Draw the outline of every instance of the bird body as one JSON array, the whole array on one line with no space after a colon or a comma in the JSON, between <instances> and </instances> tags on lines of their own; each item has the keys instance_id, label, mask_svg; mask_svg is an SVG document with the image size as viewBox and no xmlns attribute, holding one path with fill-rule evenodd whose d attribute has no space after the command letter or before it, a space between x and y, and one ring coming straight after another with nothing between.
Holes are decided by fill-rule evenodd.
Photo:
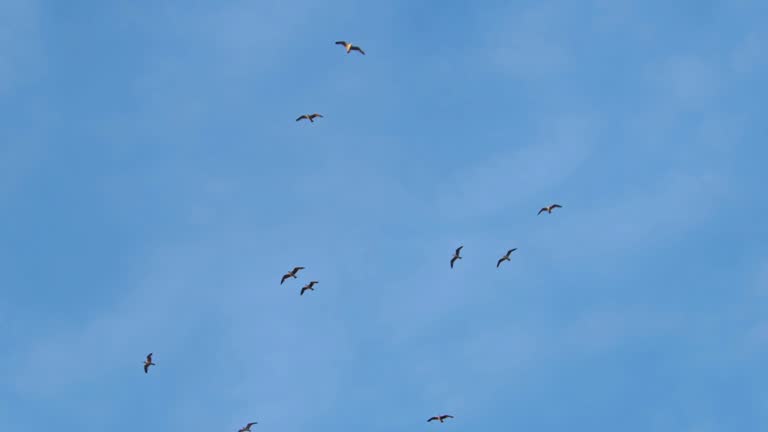
<instances>
[{"instance_id":1,"label":"bird body","mask_svg":"<svg viewBox=\"0 0 768 432\"><path fill-rule=\"evenodd\" d=\"M510 257L512 253L513 252L517 250L517 248L513 248L513 249L508 250L506 254L501 258L497 261L497 269L503 261L511 261Z\"/></svg>"},{"instance_id":2,"label":"bird body","mask_svg":"<svg viewBox=\"0 0 768 432\"><path fill-rule=\"evenodd\" d=\"M314 123L314 119L320 117L318 118L323 118L322 114L316 113L312 113L314 114L306 114L302 115L296 119L297 122L303 119L307 119L312 123Z\"/></svg>"},{"instance_id":3,"label":"bird body","mask_svg":"<svg viewBox=\"0 0 768 432\"><path fill-rule=\"evenodd\" d=\"M562 208L562 206L557 204L552 204L552 205L545 207L541 208L537 214L538 215L539 215L544 212L546 212L549 214L551 214L553 209L558 208Z\"/></svg>"},{"instance_id":4,"label":"bird body","mask_svg":"<svg viewBox=\"0 0 768 432\"><path fill-rule=\"evenodd\" d=\"M304 267L296 267L289 272L283 275L281 281L281 285L287 279L292 277L293 278L297 278L296 273L300 270L304 269Z\"/></svg>"},{"instance_id":5,"label":"bird body","mask_svg":"<svg viewBox=\"0 0 768 432\"><path fill-rule=\"evenodd\" d=\"M463 245L456 249L455 253L450 262L450 267L453 268L455 261L463 258L460 256L460 252L463 247Z\"/></svg>"},{"instance_id":6,"label":"bird body","mask_svg":"<svg viewBox=\"0 0 768 432\"><path fill-rule=\"evenodd\" d=\"M365 55L365 52L359 47L345 41L336 41L335 44L344 46L346 53L348 54L352 51L357 51L364 55Z\"/></svg>"},{"instance_id":7,"label":"bird body","mask_svg":"<svg viewBox=\"0 0 768 432\"><path fill-rule=\"evenodd\" d=\"M310 290L314 291L314 290L313 286L318 283L320 283L317 281L311 281L311 282L303 287L302 288L300 294L301 295L303 295L305 291Z\"/></svg>"},{"instance_id":8,"label":"bird body","mask_svg":"<svg viewBox=\"0 0 768 432\"><path fill-rule=\"evenodd\" d=\"M454 418L453 416L449 415L441 415L437 416L434 416L427 420L427 422L430 422L436 420L440 422L440 423L444 423L444 420L448 418Z\"/></svg>"},{"instance_id":9,"label":"bird body","mask_svg":"<svg viewBox=\"0 0 768 432\"><path fill-rule=\"evenodd\" d=\"M149 353L146 358L145 362L144 363L144 368L145 374L148 373L148 370L150 366L152 366L156 365L156 364L152 362L152 357L153 353Z\"/></svg>"},{"instance_id":10,"label":"bird body","mask_svg":"<svg viewBox=\"0 0 768 432\"><path fill-rule=\"evenodd\" d=\"M253 422L249 423L244 427L238 430L240 431L237 432L250 432L253 425L257 424L257 422Z\"/></svg>"}]
</instances>

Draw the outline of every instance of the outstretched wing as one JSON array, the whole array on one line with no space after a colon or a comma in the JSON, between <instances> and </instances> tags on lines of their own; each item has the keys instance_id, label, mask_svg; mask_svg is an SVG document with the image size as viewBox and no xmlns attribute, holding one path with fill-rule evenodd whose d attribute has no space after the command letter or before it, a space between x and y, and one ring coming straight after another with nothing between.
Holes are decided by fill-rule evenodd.
<instances>
[{"instance_id":1,"label":"outstretched wing","mask_svg":"<svg viewBox=\"0 0 768 432\"><path fill-rule=\"evenodd\" d=\"M552 209L557 208L562 208L562 206L557 204L552 204L551 207Z\"/></svg>"},{"instance_id":2,"label":"outstretched wing","mask_svg":"<svg viewBox=\"0 0 768 432\"><path fill-rule=\"evenodd\" d=\"M316 284L320 282L316 281L311 281L309 284L309 286L310 288L314 286Z\"/></svg>"},{"instance_id":3,"label":"outstretched wing","mask_svg":"<svg viewBox=\"0 0 768 432\"><path fill-rule=\"evenodd\" d=\"M252 423L248 423L246 426L246 428L250 428L253 425L257 424L257 422L250 422Z\"/></svg>"},{"instance_id":4,"label":"outstretched wing","mask_svg":"<svg viewBox=\"0 0 768 432\"><path fill-rule=\"evenodd\" d=\"M453 416L449 415L444 415L440 417L443 419L451 418L455 418Z\"/></svg>"},{"instance_id":5,"label":"outstretched wing","mask_svg":"<svg viewBox=\"0 0 768 432\"><path fill-rule=\"evenodd\" d=\"M504 260L505 262L505 257L500 258L497 262L497 269Z\"/></svg>"},{"instance_id":6,"label":"outstretched wing","mask_svg":"<svg viewBox=\"0 0 768 432\"><path fill-rule=\"evenodd\" d=\"M306 115L302 115L295 120L298 121L299 121L303 119L307 119L310 118Z\"/></svg>"},{"instance_id":7,"label":"outstretched wing","mask_svg":"<svg viewBox=\"0 0 768 432\"><path fill-rule=\"evenodd\" d=\"M295 275L298 271L304 269L304 267L296 267L290 272Z\"/></svg>"},{"instance_id":8,"label":"outstretched wing","mask_svg":"<svg viewBox=\"0 0 768 432\"><path fill-rule=\"evenodd\" d=\"M323 118L323 116L322 115L318 113L315 113L311 115L312 118L316 118L318 117Z\"/></svg>"},{"instance_id":9,"label":"outstretched wing","mask_svg":"<svg viewBox=\"0 0 768 432\"><path fill-rule=\"evenodd\" d=\"M450 263L450 267L453 268L455 262L458 258L459 257L455 256L451 259Z\"/></svg>"},{"instance_id":10,"label":"outstretched wing","mask_svg":"<svg viewBox=\"0 0 768 432\"><path fill-rule=\"evenodd\" d=\"M344 41L336 41L335 44L340 45L345 45L348 43Z\"/></svg>"},{"instance_id":11,"label":"outstretched wing","mask_svg":"<svg viewBox=\"0 0 768 432\"><path fill-rule=\"evenodd\" d=\"M365 53L360 47L356 46L353 46L349 49L352 50L358 51L362 54L365 55Z\"/></svg>"},{"instance_id":12,"label":"outstretched wing","mask_svg":"<svg viewBox=\"0 0 768 432\"><path fill-rule=\"evenodd\" d=\"M430 422L434 420L438 420L440 419L436 416L434 417L432 417L427 420L427 422Z\"/></svg>"},{"instance_id":13,"label":"outstretched wing","mask_svg":"<svg viewBox=\"0 0 768 432\"><path fill-rule=\"evenodd\" d=\"M311 289L305 286L301 289L300 294L300 295L304 296L303 295L305 291Z\"/></svg>"},{"instance_id":14,"label":"outstretched wing","mask_svg":"<svg viewBox=\"0 0 768 432\"><path fill-rule=\"evenodd\" d=\"M545 207L546 208L542 208L541 210L538 210L540 211L536 214L539 215L543 212L548 211L549 210Z\"/></svg>"},{"instance_id":15,"label":"outstretched wing","mask_svg":"<svg viewBox=\"0 0 768 432\"><path fill-rule=\"evenodd\" d=\"M456 249L455 254L457 256L459 255L461 250L462 250L463 246L463 245L461 246L460 247Z\"/></svg>"},{"instance_id":16,"label":"outstretched wing","mask_svg":"<svg viewBox=\"0 0 768 432\"><path fill-rule=\"evenodd\" d=\"M511 253L517 250L517 248L513 248L513 249L508 250L506 254L507 257L509 257Z\"/></svg>"},{"instance_id":17,"label":"outstretched wing","mask_svg":"<svg viewBox=\"0 0 768 432\"><path fill-rule=\"evenodd\" d=\"M284 276L283 274L280 284L284 284L282 283L289 277L291 276L289 274L285 274Z\"/></svg>"},{"instance_id":18,"label":"outstretched wing","mask_svg":"<svg viewBox=\"0 0 768 432\"><path fill-rule=\"evenodd\" d=\"M150 364L145 362L144 367L145 374L148 373L148 369Z\"/></svg>"},{"instance_id":19,"label":"outstretched wing","mask_svg":"<svg viewBox=\"0 0 768 432\"><path fill-rule=\"evenodd\" d=\"M152 357L153 353L149 353L146 358L148 362L152 363Z\"/></svg>"}]
</instances>

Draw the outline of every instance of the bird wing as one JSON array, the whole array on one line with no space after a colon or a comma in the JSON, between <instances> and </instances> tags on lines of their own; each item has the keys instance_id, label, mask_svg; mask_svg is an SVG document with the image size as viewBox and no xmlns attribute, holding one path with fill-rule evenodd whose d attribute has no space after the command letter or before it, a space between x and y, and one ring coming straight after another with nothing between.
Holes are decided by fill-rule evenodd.
<instances>
[{"instance_id":1,"label":"bird wing","mask_svg":"<svg viewBox=\"0 0 768 432\"><path fill-rule=\"evenodd\" d=\"M453 416L449 415L444 415L441 417L446 418L454 418Z\"/></svg>"},{"instance_id":2,"label":"bird wing","mask_svg":"<svg viewBox=\"0 0 768 432\"><path fill-rule=\"evenodd\" d=\"M347 42L343 41L336 41L335 44L340 45L347 45Z\"/></svg>"},{"instance_id":3,"label":"bird wing","mask_svg":"<svg viewBox=\"0 0 768 432\"><path fill-rule=\"evenodd\" d=\"M562 208L562 206L557 204L553 204L552 206L551 204L551 208Z\"/></svg>"},{"instance_id":4,"label":"bird wing","mask_svg":"<svg viewBox=\"0 0 768 432\"><path fill-rule=\"evenodd\" d=\"M463 245L461 246L460 247L456 249L455 254L456 255L458 256L463 247Z\"/></svg>"},{"instance_id":5,"label":"bird wing","mask_svg":"<svg viewBox=\"0 0 768 432\"><path fill-rule=\"evenodd\" d=\"M316 118L318 117L323 118L323 116L322 115L318 113L315 113L311 115L312 118Z\"/></svg>"},{"instance_id":6,"label":"bird wing","mask_svg":"<svg viewBox=\"0 0 768 432\"><path fill-rule=\"evenodd\" d=\"M435 416L436 417L432 417L427 420L427 422L430 422L434 420L439 420L439 418Z\"/></svg>"},{"instance_id":7,"label":"bird wing","mask_svg":"<svg viewBox=\"0 0 768 432\"><path fill-rule=\"evenodd\" d=\"M253 425L257 424L257 422L250 422L252 423L248 423L246 427L250 428Z\"/></svg>"},{"instance_id":8,"label":"bird wing","mask_svg":"<svg viewBox=\"0 0 768 432\"><path fill-rule=\"evenodd\" d=\"M303 119L308 119L308 116L306 115L302 115L295 120L298 121L299 121Z\"/></svg>"},{"instance_id":9,"label":"bird wing","mask_svg":"<svg viewBox=\"0 0 768 432\"><path fill-rule=\"evenodd\" d=\"M505 262L505 257L503 257L499 259L497 263L497 269L504 260Z\"/></svg>"},{"instance_id":10,"label":"bird wing","mask_svg":"<svg viewBox=\"0 0 768 432\"><path fill-rule=\"evenodd\" d=\"M450 263L450 267L453 268L455 262L458 258L459 257L455 256L451 259Z\"/></svg>"},{"instance_id":11,"label":"bird wing","mask_svg":"<svg viewBox=\"0 0 768 432\"><path fill-rule=\"evenodd\" d=\"M300 295L302 295L303 297L304 292L310 288L306 287L303 287L301 290Z\"/></svg>"},{"instance_id":12,"label":"bird wing","mask_svg":"<svg viewBox=\"0 0 768 432\"><path fill-rule=\"evenodd\" d=\"M517 248L513 248L513 249L508 250L506 254L507 257L509 257L511 253L517 250Z\"/></svg>"},{"instance_id":13,"label":"bird wing","mask_svg":"<svg viewBox=\"0 0 768 432\"><path fill-rule=\"evenodd\" d=\"M288 274L285 275L283 275L280 283L283 284L284 281L289 277L291 276Z\"/></svg>"},{"instance_id":14,"label":"bird wing","mask_svg":"<svg viewBox=\"0 0 768 432\"><path fill-rule=\"evenodd\" d=\"M152 357L153 353L149 353L146 358L148 362L151 362L152 361Z\"/></svg>"},{"instance_id":15,"label":"bird wing","mask_svg":"<svg viewBox=\"0 0 768 432\"><path fill-rule=\"evenodd\" d=\"M291 274L295 274L294 275L300 270L304 269L304 267L295 267L291 272Z\"/></svg>"},{"instance_id":16,"label":"bird wing","mask_svg":"<svg viewBox=\"0 0 768 432\"><path fill-rule=\"evenodd\" d=\"M539 211L537 214L538 215L542 213L543 212L547 211L549 210L545 207L546 208L543 208L540 210Z\"/></svg>"},{"instance_id":17,"label":"bird wing","mask_svg":"<svg viewBox=\"0 0 768 432\"><path fill-rule=\"evenodd\" d=\"M313 287L316 284L320 282L317 281L312 281L309 283L309 287Z\"/></svg>"},{"instance_id":18,"label":"bird wing","mask_svg":"<svg viewBox=\"0 0 768 432\"><path fill-rule=\"evenodd\" d=\"M144 367L145 374L146 373L148 373L149 364L145 364Z\"/></svg>"},{"instance_id":19,"label":"bird wing","mask_svg":"<svg viewBox=\"0 0 768 432\"><path fill-rule=\"evenodd\" d=\"M362 54L365 55L365 53L360 47L356 46L353 46L349 49L358 51Z\"/></svg>"}]
</instances>

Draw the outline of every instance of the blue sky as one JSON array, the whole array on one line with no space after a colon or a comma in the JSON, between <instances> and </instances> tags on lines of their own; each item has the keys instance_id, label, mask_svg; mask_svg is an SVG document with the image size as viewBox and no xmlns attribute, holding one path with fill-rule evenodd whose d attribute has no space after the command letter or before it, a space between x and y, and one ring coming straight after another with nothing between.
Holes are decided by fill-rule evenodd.
<instances>
[{"instance_id":1,"label":"blue sky","mask_svg":"<svg viewBox=\"0 0 768 432\"><path fill-rule=\"evenodd\" d=\"M768 236L765 161L768 56L765 1L520 1L262 2L241 0L125 2L8 0L0 2L0 245L0 431L26 430L47 422L64 431L233 430L258 420L257 431L528 430L703 432L762 431L768 422L768 317ZM368 55L346 54L332 43L342 38L361 45ZM298 115L317 111L326 116L313 124L293 122ZM280 275L298 264L307 269L280 287ZM429 415L453 413L452 423L426 424ZM140 364L151 350L158 366L145 375ZM537 209L555 201L565 208L537 218ZM460 244L465 258L451 272L448 260ZM314 291L300 298L298 289L312 278L321 281ZM511 247L520 249L497 271L495 261Z\"/></svg>"}]
</instances>

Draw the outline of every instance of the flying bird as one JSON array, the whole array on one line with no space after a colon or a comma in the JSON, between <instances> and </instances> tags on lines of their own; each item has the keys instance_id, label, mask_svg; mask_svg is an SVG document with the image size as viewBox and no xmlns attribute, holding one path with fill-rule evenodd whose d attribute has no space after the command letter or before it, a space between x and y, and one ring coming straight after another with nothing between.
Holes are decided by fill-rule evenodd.
<instances>
[{"instance_id":1,"label":"flying bird","mask_svg":"<svg viewBox=\"0 0 768 432\"><path fill-rule=\"evenodd\" d=\"M148 373L148 370L150 366L152 366L156 365L156 364L152 362L152 357L153 353L149 353L146 358L145 362L144 363L144 369L145 373Z\"/></svg>"},{"instance_id":2,"label":"flying bird","mask_svg":"<svg viewBox=\"0 0 768 432\"><path fill-rule=\"evenodd\" d=\"M542 214L540 213L546 212L551 214L553 209L558 208L562 208L562 206L557 204L553 204L547 207L544 207L540 209L537 215Z\"/></svg>"},{"instance_id":3,"label":"flying bird","mask_svg":"<svg viewBox=\"0 0 768 432\"><path fill-rule=\"evenodd\" d=\"M454 418L453 416L449 415L441 415L439 416L434 416L427 420L427 422L432 422L430 421L436 420L440 422L441 423L443 423L445 419L450 418Z\"/></svg>"},{"instance_id":4,"label":"flying bird","mask_svg":"<svg viewBox=\"0 0 768 432\"><path fill-rule=\"evenodd\" d=\"M300 294L301 295L303 295L305 291L310 290L314 291L314 290L313 286L318 283L320 283L317 281L311 281L311 282L303 287L302 288Z\"/></svg>"},{"instance_id":5,"label":"flying bird","mask_svg":"<svg viewBox=\"0 0 768 432\"><path fill-rule=\"evenodd\" d=\"M292 277L293 278L297 278L296 273L300 270L304 269L304 267L295 267L294 269L282 276L281 283L282 284L287 279Z\"/></svg>"},{"instance_id":6,"label":"flying bird","mask_svg":"<svg viewBox=\"0 0 768 432\"><path fill-rule=\"evenodd\" d=\"M351 50L352 51L358 51L365 56L365 52L359 47L345 41L336 41L335 44L344 46L345 49L347 54L349 54Z\"/></svg>"},{"instance_id":7,"label":"flying bird","mask_svg":"<svg viewBox=\"0 0 768 432\"><path fill-rule=\"evenodd\" d=\"M251 427L256 424L258 423L256 422L250 422L244 427L238 430L240 431L237 432L251 432Z\"/></svg>"},{"instance_id":8,"label":"flying bird","mask_svg":"<svg viewBox=\"0 0 768 432\"><path fill-rule=\"evenodd\" d=\"M312 123L313 123L315 118L323 118L322 114L314 113L312 114L306 114L302 115L296 119L297 122L303 119L307 119Z\"/></svg>"},{"instance_id":9,"label":"flying bird","mask_svg":"<svg viewBox=\"0 0 768 432\"><path fill-rule=\"evenodd\" d=\"M511 253L517 250L517 248L513 248L513 249L508 250L506 254L501 258L498 260L497 265L497 269L503 261L511 261L510 258Z\"/></svg>"},{"instance_id":10,"label":"flying bird","mask_svg":"<svg viewBox=\"0 0 768 432\"><path fill-rule=\"evenodd\" d=\"M460 251L462 250L463 246L463 245L456 249L455 253L450 262L450 267L453 268L455 261L462 258L460 255Z\"/></svg>"}]
</instances>

